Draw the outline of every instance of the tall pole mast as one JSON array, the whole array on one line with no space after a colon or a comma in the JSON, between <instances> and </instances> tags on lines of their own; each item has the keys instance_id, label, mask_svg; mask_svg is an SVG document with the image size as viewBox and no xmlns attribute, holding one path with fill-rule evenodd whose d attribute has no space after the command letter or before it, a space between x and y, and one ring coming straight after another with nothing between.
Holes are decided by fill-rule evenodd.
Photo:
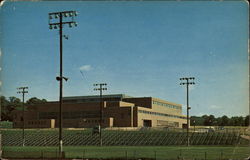
<instances>
[{"instance_id":1,"label":"tall pole mast","mask_svg":"<svg viewBox=\"0 0 250 160\"><path fill-rule=\"evenodd\" d=\"M20 91L16 92L19 94L22 94L22 119L21 117L22 123L22 146L25 146L25 136L24 133L25 135L24 130L25 126L24 117L24 99L25 93L27 93L29 92L25 89L28 89L28 87L20 87L16 89Z\"/></svg>"},{"instance_id":2,"label":"tall pole mast","mask_svg":"<svg viewBox=\"0 0 250 160\"><path fill-rule=\"evenodd\" d=\"M181 83L179 84L182 85L186 85L187 95L187 146L191 145L190 144L189 133L189 109L190 111L191 107L189 107L189 85L193 85L196 84L192 81L196 78L192 77L183 77L185 78L180 78L181 82L183 80L187 82ZM192 82L189 81L191 80Z\"/></svg>"},{"instance_id":3,"label":"tall pole mast","mask_svg":"<svg viewBox=\"0 0 250 160\"><path fill-rule=\"evenodd\" d=\"M69 27L72 27L74 25L76 28L77 24L74 19L75 16L77 16L77 12L75 11L65 11L61 12L57 12L49 13L49 28L51 29L55 29L59 28L60 44L60 76L55 78L57 79L56 80L60 82L59 87L60 88L59 91L59 120L58 124L59 128L59 151L60 157L62 157L63 149L62 129L63 126L61 125L63 124L62 119L62 108L63 100L62 102L63 92L63 79L67 81L68 79L69 78L63 77L63 38L64 36L67 40L69 38L63 34L63 28L65 25L69 25ZM54 18L57 19L59 18L59 22L55 22L55 20L53 21ZM63 19L64 18L67 20L63 21Z\"/></svg>"},{"instance_id":4,"label":"tall pole mast","mask_svg":"<svg viewBox=\"0 0 250 160\"><path fill-rule=\"evenodd\" d=\"M62 132L62 104L63 88L63 79L62 81L63 73L63 43L62 36L63 32L62 27L62 13L59 14L60 22L59 28L60 40L60 76L59 81L60 85L59 90L59 152L61 153L63 152L63 148L61 147L63 147Z\"/></svg>"},{"instance_id":5,"label":"tall pole mast","mask_svg":"<svg viewBox=\"0 0 250 160\"><path fill-rule=\"evenodd\" d=\"M103 114L103 107L104 109L103 103L102 92L103 90L107 90L107 88L104 88L102 87L108 85L105 83L100 83L98 84L94 84L94 86L99 86L99 88L94 88L94 90L99 90L100 92L100 115L99 119L100 117L99 122L99 134L100 138L99 136L100 142L100 146L102 146L102 128Z\"/></svg>"}]
</instances>

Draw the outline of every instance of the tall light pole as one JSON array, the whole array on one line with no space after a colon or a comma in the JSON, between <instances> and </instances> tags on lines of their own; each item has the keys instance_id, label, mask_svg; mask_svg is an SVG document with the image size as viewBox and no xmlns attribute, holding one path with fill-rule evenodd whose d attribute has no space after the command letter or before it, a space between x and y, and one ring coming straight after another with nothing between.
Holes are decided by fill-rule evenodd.
<instances>
[{"instance_id":1,"label":"tall light pole","mask_svg":"<svg viewBox=\"0 0 250 160\"><path fill-rule=\"evenodd\" d=\"M68 36L64 35L63 34L63 26L64 28L67 24L70 27L77 26L77 24L75 20L74 19L75 16L77 16L77 12L75 11L64 11L62 12L57 12L49 13L49 28L52 29L59 29L60 41L60 76L55 78L57 79L56 80L60 82L59 88L60 86L59 93L59 132L59 152L61 157L63 152L62 128L62 106L63 88L63 79L67 81L69 79L65 77L63 77L63 37L68 40Z\"/></svg>"},{"instance_id":2,"label":"tall light pole","mask_svg":"<svg viewBox=\"0 0 250 160\"><path fill-rule=\"evenodd\" d=\"M16 92L19 94L22 94L22 119L21 117L22 125L22 145L25 146L25 142L24 131L25 126L24 117L24 99L25 93L27 93L29 92L25 89L28 89L28 87L20 87L16 89L20 91Z\"/></svg>"},{"instance_id":3,"label":"tall light pole","mask_svg":"<svg viewBox=\"0 0 250 160\"><path fill-rule=\"evenodd\" d=\"M100 91L100 113L99 126L99 130L100 142L100 146L102 146L102 129L101 131L102 127L103 115L103 106L104 108L103 104L102 93L103 90L107 90L107 88L104 88L102 87L108 85L105 83L100 83L98 84L94 84L94 86L99 86L99 88L94 88L94 90Z\"/></svg>"},{"instance_id":4,"label":"tall light pole","mask_svg":"<svg viewBox=\"0 0 250 160\"><path fill-rule=\"evenodd\" d=\"M187 91L187 146L189 146L189 109L190 111L191 107L189 107L189 85L193 85L196 84L192 81L196 78L192 77L183 77L185 78L180 78L181 82L182 80L187 81L183 83L182 81L180 84L181 85L186 85Z\"/></svg>"}]
</instances>

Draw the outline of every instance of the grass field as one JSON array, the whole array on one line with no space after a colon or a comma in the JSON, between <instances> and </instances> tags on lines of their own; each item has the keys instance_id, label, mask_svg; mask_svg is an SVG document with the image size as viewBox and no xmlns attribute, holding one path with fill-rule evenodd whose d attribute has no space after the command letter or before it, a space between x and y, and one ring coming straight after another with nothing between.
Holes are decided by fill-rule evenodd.
<instances>
[{"instance_id":1,"label":"grass field","mask_svg":"<svg viewBox=\"0 0 250 160\"><path fill-rule=\"evenodd\" d=\"M201 146L197 147L193 146L188 147L172 146L164 146L160 147L144 146L109 146L102 147L94 146L76 146L68 147L64 147L65 155L66 158L96 158L109 159L116 158L131 159L148 158L160 160L167 159L177 159L181 157L185 159L197 159L216 160L228 159L241 160L246 158L250 156L250 152L249 147L242 147L236 146L232 147L226 146ZM57 157L57 147L3 147L3 158L14 158L16 157L21 158L28 158Z\"/></svg>"}]
</instances>

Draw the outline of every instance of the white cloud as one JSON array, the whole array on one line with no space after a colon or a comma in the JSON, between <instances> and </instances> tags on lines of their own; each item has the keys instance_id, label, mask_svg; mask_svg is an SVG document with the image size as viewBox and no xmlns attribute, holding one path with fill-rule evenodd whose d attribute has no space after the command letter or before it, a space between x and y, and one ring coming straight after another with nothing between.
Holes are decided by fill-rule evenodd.
<instances>
[{"instance_id":1,"label":"white cloud","mask_svg":"<svg viewBox=\"0 0 250 160\"><path fill-rule=\"evenodd\" d=\"M81 72L82 71L88 71L92 69L91 65L84 65L79 68Z\"/></svg>"},{"instance_id":2,"label":"white cloud","mask_svg":"<svg viewBox=\"0 0 250 160\"><path fill-rule=\"evenodd\" d=\"M0 72L2 70L1 66L0 68Z\"/></svg>"},{"instance_id":3,"label":"white cloud","mask_svg":"<svg viewBox=\"0 0 250 160\"><path fill-rule=\"evenodd\" d=\"M221 109L223 107L215 105L212 105L208 108L213 109Z\"/></svg>"}]
</instances>

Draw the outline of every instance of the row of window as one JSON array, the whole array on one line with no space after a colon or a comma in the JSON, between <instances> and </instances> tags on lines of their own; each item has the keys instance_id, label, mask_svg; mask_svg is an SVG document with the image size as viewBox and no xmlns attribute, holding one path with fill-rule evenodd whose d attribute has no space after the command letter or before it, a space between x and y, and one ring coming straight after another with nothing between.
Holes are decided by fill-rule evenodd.
<instances>
[{"instance_id":1,"label":"row of window","mask_svg":"<svg viewBox=\"0 0 250 160\"><path fill-rule=\"evenodd\" d=\"M149 111L142 110L138 110L139 113L148 114L152 115L161 116L173 118L186 119L185 117L174 115L162 113Z\"/></svg>"},{"instance_id":2,"label":"row of window","mask_svg":"<svg viewBox=\"0 0 250 160\"><path fill-rule=\"evenodd\" d=\"M82 121L85 123L99 123L99 120L84 120L86 121ZM102 120L102 123L105 123L105 120Z\"/></svg>"},{"instance_id":3,"label":"row of window","mask_svg":"<svg viewBox=\"0 0 250 160\"><path fill-rule=\"evenodd\" d=\"M182 109L181 106L178 106L164 103L157 101L153 101L153 105L154 104L161 106L167 107L170 108L177 109L181 110Z\"/></svg>"},{"instance_id":4,"label":"row of window","mask_svg":"<svg viewBox=\"0 0 250 160\"><path fill-rule=\"evenodd\" d=\"M63 102L68 103L76 103L91 102L100 102L100 99L98 98L90 98L88 99L64 99ZM101 100L106 101L118 101L122 99L119 97L115 97L113 98L104 98Z\"/></svg>"},{"instance_id":5,"label":"row of window","mask_svg":"<svg viewBox=\"0 0 250 160\"><path fill-rule=\"evenodd\" d=\"M76 112L63 112L62 115L64 119L70 119L87 118L93 118L98 117L100 113L96 111L80 111ZM59 112L39 112L39 119L57 119L58 113Z\"/></svg>"},{"instance_id":6,"label":"row of window","mask_svg":"<svg viewBox=\"0 0 250 160\"><path fill-rule=\"evenodd\" d=\"M179 127L179 123L178 122L174 122L161 120L157 120L157 126L168 126L175 127Z\"/></svg>"},{"instance_id":7,"label":"row of window","mask_svg":"<svg viewBox=\"0 0 250 160\"><path fill-rule=\"evenodd\" d=\"M41 125L39 124L44 125L46 124L46 121L29 121L28 124L31 125L38 125L36 124Z\"/></svg>"}]
</instances>

